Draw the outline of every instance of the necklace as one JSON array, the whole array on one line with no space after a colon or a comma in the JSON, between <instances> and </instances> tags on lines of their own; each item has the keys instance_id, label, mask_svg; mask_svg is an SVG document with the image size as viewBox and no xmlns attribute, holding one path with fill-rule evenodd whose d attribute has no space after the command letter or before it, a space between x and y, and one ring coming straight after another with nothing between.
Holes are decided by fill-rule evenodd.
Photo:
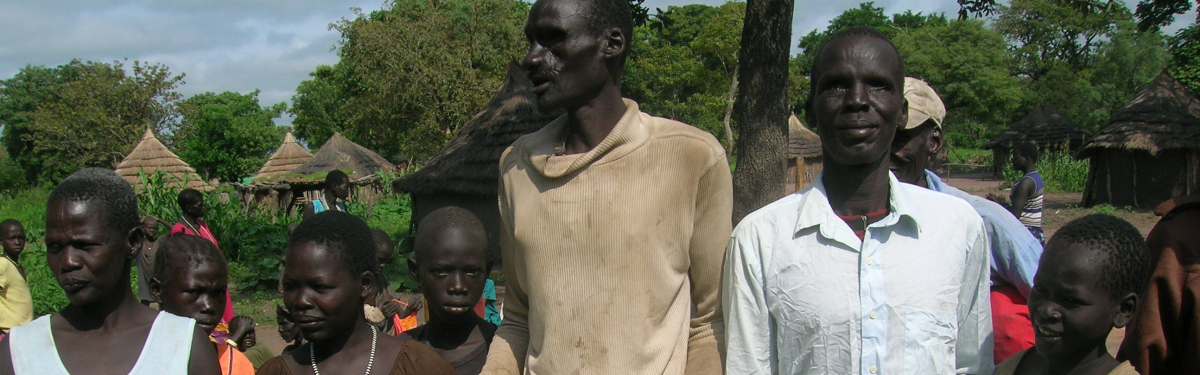
<instances>
[{"instance_id":1,"label":"necklace","mask_svg":"<svg viewBox=\"0 0 1200 375\"><path fill-rule=\"evenodd\" d=\"M372 340L371 349L365 373L365 375L370 375L376 351L377 331L373 326L370 327L372 334ZM314 375L321 375L317 367L314 348L315 344L310 342L310 359Z\"/></svg>"},{"instance_id":2,"label":"necklace","mask_svg":"<svg viewBox=\"0 0 1200 375\"><path fill-rule=\"evenodd\" d=\"M198 236L202 236L198 228L190 223L189 222L187 218L185 217L186 218L182 218L182 222Z\"/></svg>"}]
</instances>

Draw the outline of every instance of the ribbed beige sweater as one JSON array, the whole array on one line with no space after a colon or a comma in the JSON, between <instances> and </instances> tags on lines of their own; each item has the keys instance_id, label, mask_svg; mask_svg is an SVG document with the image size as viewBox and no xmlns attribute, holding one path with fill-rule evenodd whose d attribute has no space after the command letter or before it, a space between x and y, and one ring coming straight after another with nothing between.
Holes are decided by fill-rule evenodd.
<instances>
[{"instance_id":1,"label":"ribbed beige sweater","mask_svg":"<svg viewBox=\"0 0 1200 375\"><path fill-rule=\"evenodd\" d=\"M583 154L554 156L566 123L565 116L515 142L501 158L500 212L503 221L502 246L507 288L503 321L494 338L483 374L722 374L723 329L719 293L721 266L731 230L732 183L723 148L710 134L684 124L640 113L636 102L626 99L627 111L609 135L591 151Z\"/></svg>"}]
</instances>

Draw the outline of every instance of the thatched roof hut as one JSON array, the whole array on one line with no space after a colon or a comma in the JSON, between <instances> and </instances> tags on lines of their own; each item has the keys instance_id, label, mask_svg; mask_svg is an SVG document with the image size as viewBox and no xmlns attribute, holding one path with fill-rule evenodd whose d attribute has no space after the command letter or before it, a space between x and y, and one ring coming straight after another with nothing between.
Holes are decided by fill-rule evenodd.
<instances>
[{"instance_id":1,"label":"thatched roof hut","mask_svg":"<svg viewBox=\"0 0 1200 375\"><path fill-rule=\"evenodd\" d=\"M1109 121L1075 157L1091 159L1088 180L1082 204L1086 206L1104 203L1120 206L1153 207L1175 196L1200 192L1200 101L1181 84L1164 71L1151 81L1145 89L1126 105L1112 115Z\"/></svg>"},{"instance_id":2,"label":"thatched roof hut","mask_svg":"<svg viewBox=\"0 0 1200 375\"><path fill-rule=\"evenodd\" d=\"M151 129L147 128L141 140L127 156L117 165L115 172L122 177L137 189L141 188L142 183L139 176L139 172L143 172L148 175L161 171L169 178L168 184L175 186L182 182L186 182L183 187L196 189L202 191L210 191L215 188L203 180L196 171L158 140Z\"/></svg>"},{"instance_id":3,"label":"thatched roof hut","mask_svg":"<svg viewBox=\"0 0 1200 375\"><path fill-rule=\"evenodd\" d=\"M984 145L984 149L991 149L994 155L993 159L995 172L998 175L1008 167L1012 147L1025 141L1030 141L1038 145L1041 150L1056 150L1063 149L1074 151L1083 145L1091 135L1091 131L1081 127L1043 103L1038 103L1030 114L995 136Z\"/></svg>"},{"instance_id":4,"label":"thatched roof hut","mask_svg":"<svg viewBox=\"0 0 1200 375\"><path fill-rule=\"evenodd\" d=\"M789 118L788 168L787 193L791 193L806 188L816 177L822 169L822 145L820 137L801 123L794 113Z\"/></svg>"},{"instance_id":5,"label":"thatched roof hut","mask_svg":"<svg viewBox=\"0 0 1200 375\"><path fill-rule=\"evenodd\" d=\"M335 133L321 148L315 155L291 172L291 174L305 175L336 170L348 171L352 180L366 177L374 174L379 171L395 171L395 166L378 154L347 139L339 133Z\"/></svg>"},{"instance_id":6,"label":"thatched roof hut","mask_svg":"<svg viewBox=\"0 0 1200 375\"><path fill-rule=\"evenodd\" d=\"M289 173L296 169L312 158L312 154L301 146L296 140L290 131L285 136L284 140L280 147L276 150L264 164L262 168L253 176L254 180L268 179L272 177Z\"/></svg>"},{"instance_id":7,"label":"thatched roof hut","mask_svg":"<svg viewBox=\"0 0 1200 375\"><path fill-rule=\"evenodd\" d=\"M496 265L500 263L499 240L500 221L497 203L497 190L500 176L499 159L506 148L523 135L537 131L560 115L560 111L548 112L539 109L526 72L512 64L499 91L481 112L466 122L441 151L429 158L419 170L396 180L393 184L395 190L412 194L412 223L417 224L430 212L445 206L458 206L474 212L483 223L488 234L491 254Z\"/></svg>"}]
</instances>

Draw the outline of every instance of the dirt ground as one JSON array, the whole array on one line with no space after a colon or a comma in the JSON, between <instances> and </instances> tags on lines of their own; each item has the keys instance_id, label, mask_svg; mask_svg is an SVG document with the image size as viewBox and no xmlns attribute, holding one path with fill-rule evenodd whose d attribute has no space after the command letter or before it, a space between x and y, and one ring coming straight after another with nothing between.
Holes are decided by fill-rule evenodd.
<instances>
[{"instance_id":1,"label":"dirt ground","mask_svg":"<svg viewBox=\"0 0 1200 375\"><path fill-rule=\"evenodd\" d=\"M1043 228L1047 238L1051 237L1056 230L1071 220L1092 213L1092 209L1079 207L1082 195L1078 193L1068 193L1064 194L1050 193L1045 195L1045 206L1043 214ZM944 182L969 193L983 197L990 193L1007 197L1010 191L999 189L1001 182L980 174L956 174L952 177L943 178ZM1157 221L1151 209L1118 209L1113 214L1130 222L1142 232L1144 237ZM277 331L277 325L258 325L256 330L258 345L265 345L274 353L279 353L287 345L280 338ZM1110 335L1108 341L1109 351L1115 354L1116 350L1124 336L1124 329L1116 329ZM504 302L504 286L497 286L498 307ZM419 319L423 324L423 314L419 314Z\"/></svg>"}]
</instances>

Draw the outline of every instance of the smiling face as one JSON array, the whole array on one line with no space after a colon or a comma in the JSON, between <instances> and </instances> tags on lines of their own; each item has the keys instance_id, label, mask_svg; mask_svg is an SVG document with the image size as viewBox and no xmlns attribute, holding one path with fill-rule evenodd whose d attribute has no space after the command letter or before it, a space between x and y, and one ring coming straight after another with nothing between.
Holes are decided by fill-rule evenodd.
<instances>
[{"instance_id":1,"label":"smiling face","mask_svg":"<svg viewBox=\"0 0 1200 375\"><path fill-rule=\"evenodd\" d=\"M124 293L123 289L130 287L129 271L134 252L129 233L121 233L105 221L109 216L103 203L95 200L81 201L56 200L49 203L47 208L45 236L47 264L72 305L81 306L97 303L106 298L120 298L113 295Z\"/></svg>"},{"instance_id":2,"label":"smiling face","mask_svg":"<svg viewBox=\"0 0 1200 375\"><path fill-rule=\"evenodd\" d=\"M458 226L447 226L431 232L433 239L418 239L416 275L429 307L430 319L450 322L469 321L474 313L473 308L480 299L487 280L487 247L486 236L476 231L470 231Z\"/></svg>"},{"instance_id":3,"label":"smiling face","mask_svg":"<svg viewBox=\"0 0 1200 375\"><path fill-rule=\"evenodd\" d=\"M227 289L228 274L225 268L209 262L202 262L195 265L175 267L175 272L159 281L157 276L151 282L152 291L162 306L162 310L178 316L195 319L201 328L210 333L216 328L225 309L225 296Z\"/></svg>"},{"instance_id":4,"label":"smiling face","mask_svg":"<svg viewBox=\"0 0 1200 375\"><path fill-rule=\"evenodd\" d=\"M543 108L579 108L598 96L605 86L615 81L608 65L609 59L620 58L624 48L622 35L617 31L619 43L614 47L604 32L597 32L589 26L588 8L584 2L579 0L540 0L532 6L525 28L525 34L529 44L528 54L520 61L534 85L533 92L537 95L539 106Z\"/></svg>"},{"instance_id":5,"label":"smiling face","mask_svg":"<svg viewBox=\"0 0 1200 375\"><path fill-rule=\"evenodd\" d=\"M349 333L360 320L365 324L363 306L367 296L374 293L372 273L368 271L358 275L351 274L347 265L334 255L335 249L311 242L297 242L289 245L286 256L282 282L284 302L294 321L299 327L305 339L314 342L322 342Z\"/></svg>"},{"instance_id":6,"label":"smiling face","mask_svg":"<svg viewBox=\"0 0 1200 375\"><path fill-rule=\"evenodd\" d=\"M26 244L26 234L23 227L20 223L14 223L12 224L0 225L0 244L2 244L4 252L11 258L15 260L18 259Z\"/></svg>"},{"instance_id":7,"label":"smiling face","mask_svg":"<svg viewBox=\"0 0 1200 375\"><path fill-rule=\"evenodd\" d=\"M873 37L850 35L831 40L815 65L819 68L814 79L814 93L806 116L809 122L816 125L821 136L825 155L836 163L844 165L860 165L880 162L889 151L896 129L907 121L907 105L902 94L902 70L897 53L887 42Z\"/></svg>"},{"instance_id":8,"label":"smiling face","mask_svg":"<svg viewBox=\"0 0 1200 375\"><path fill-rule=\"evenodd\" d=\"M1108 261L1103 253L1079 244L1072 244L1051 239L1041 259L1028 302L1029 313L1033 321L1036 351L1051 360L1077 360L1105 350L1105 340L1113 327L1122 327L1128 322L1129 316L1122 312L1121 304L1102 286L1105 277L1103 273L1104 263Z\"/></svg>"}]
</instances>

